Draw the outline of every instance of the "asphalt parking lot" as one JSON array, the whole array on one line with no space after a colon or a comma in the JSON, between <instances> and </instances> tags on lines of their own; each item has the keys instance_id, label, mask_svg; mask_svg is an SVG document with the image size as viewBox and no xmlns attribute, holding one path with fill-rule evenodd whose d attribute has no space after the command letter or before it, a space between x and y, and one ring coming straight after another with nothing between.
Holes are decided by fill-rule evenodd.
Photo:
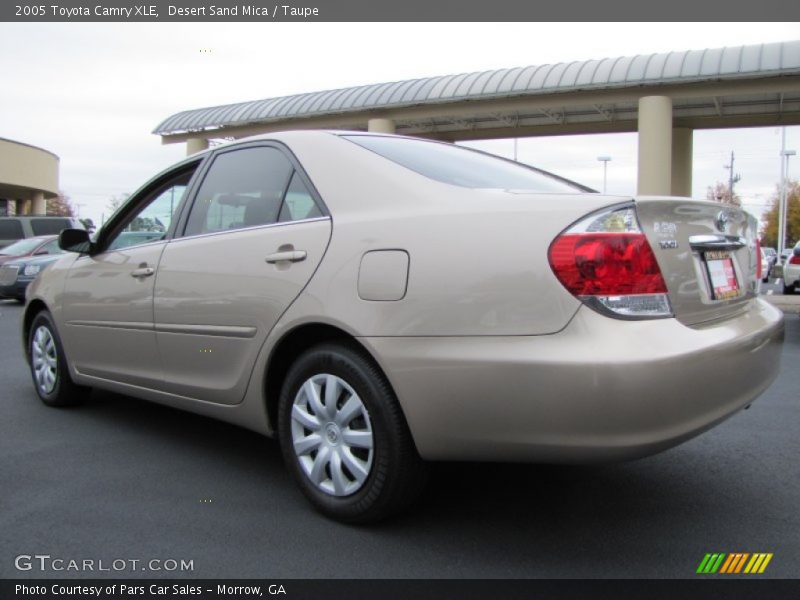
<instances>
[{"instance_id":1,"label":"asphalt parking lot","mask_svg":"<svg viewBox=\"0 0 800 600\"><path fill-rule=\"evenodd\" d=\"M471 464L435 465L434 478L421 504L410 514L373 528L342 526L313 513L284 471L276 442L225 424L115 394L93 392L81 408L47 409L34 394L18 340L21 305L0 301L0 500L0 577L169 576L207 578L365 578L696 577L695 570L706 552L774 552L765 577L797 577L800 572L800 368L800 316L788 313L780 379L752 407L700 437L660 455L630 463L589 467ZM23 572L14 567L16 555L47 554L69 560L162 559L193 560L193 572Z\"/></svg>"}]
</instances>

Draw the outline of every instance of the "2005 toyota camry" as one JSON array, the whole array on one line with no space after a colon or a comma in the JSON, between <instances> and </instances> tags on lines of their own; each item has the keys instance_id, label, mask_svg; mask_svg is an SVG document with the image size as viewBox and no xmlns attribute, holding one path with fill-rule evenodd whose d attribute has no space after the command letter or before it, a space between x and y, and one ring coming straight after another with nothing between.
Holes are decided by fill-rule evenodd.
<instances>
[{"instance_id":1,"label":"2005 toyota camry","mask_svg":"<svg viewBox=\"0 0 800 600\"><path fill-rule=\"evenodd\" d=\"M666 449L706 430L751 403L776 377L783 326L781 313L755 296L760 266L756 219L733 207L679 198L605 196L545 172L455 145L389 135L304 130L238 141L188 158L149 181L115 214L92 242L83 230L62 231L59 243L69 252L30 286L22 331L36 391L46 404L60 406L77 402L94 386L207 415L278 437L289 470L308 499L325 514L349 522L373 521L407 506L424 485L426 460L475 460L585 462L639 457ZM133 230L156 232L129 245L114 242Z\"/></svg>"}]
</instances>

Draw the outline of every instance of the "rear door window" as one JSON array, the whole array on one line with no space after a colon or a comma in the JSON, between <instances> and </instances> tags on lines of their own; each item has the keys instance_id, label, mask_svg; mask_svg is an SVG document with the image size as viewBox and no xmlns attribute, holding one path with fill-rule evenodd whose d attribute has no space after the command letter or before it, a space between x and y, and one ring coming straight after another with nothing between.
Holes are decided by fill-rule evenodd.
<instances>
[{"instance_id":1,"label":"rear door window","mask_svg":"<svg viewBox=\"0 0 800 600\"><path fill-rule=\"evenodd\" d=\"M271 147L252 147L222 153L215 157L196 195L186 226L185 236L221 232L276 223L279 218L282 202L294 170L288 158L278 149Z\"/></svg>"},{"instance_id":2,"label":"rear door window","mask_svg":"<svg viewBox=\"0 0 800 600\"><path fill-rule=\"evenodd\" d=\"M314 218L324 216L299 174L295 170L286 193L280 214L280 222L296 221Z\"/></svg>"}]
</instances>

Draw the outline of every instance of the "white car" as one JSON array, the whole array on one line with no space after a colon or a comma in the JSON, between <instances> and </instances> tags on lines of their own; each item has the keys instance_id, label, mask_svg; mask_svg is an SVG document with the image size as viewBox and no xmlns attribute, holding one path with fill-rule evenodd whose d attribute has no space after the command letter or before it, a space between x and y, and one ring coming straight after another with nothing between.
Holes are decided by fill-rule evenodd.
<instances>
[{"instance_id":1,"label":"white car","mask_svg":"<svg viewBox=\"0 0 800 600\"><path fill-rule=\"evenodd\" d=\"M783 266L783 294L793 294L798 290L800 279L800 241L795 246L793 250L789 255Z\"/></svg>"}]
</instances>

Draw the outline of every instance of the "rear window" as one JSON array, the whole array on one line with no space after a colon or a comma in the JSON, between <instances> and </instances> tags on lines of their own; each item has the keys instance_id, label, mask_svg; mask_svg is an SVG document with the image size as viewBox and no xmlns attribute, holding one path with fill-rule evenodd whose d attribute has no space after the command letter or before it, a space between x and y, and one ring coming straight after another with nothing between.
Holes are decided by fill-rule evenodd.
<instances>
[{"instance_id":1,"label":"rear window","mask_svg":"<svg viewBox=\"0 0 800 600\"><path fill-rule=\"evenodd\" d=\"M359 135L343 137L396 163L434 180L453 185L470 188L522 190L537 192L562 193L572 193L589 190L580 186L534 168L485 153L451 144L397 137Z\"/></svg>"},{"instance_id":2,"label":"rear window","mask_svg":"<svg viewBox=\"0 0 800 600\"><path fill-rule=\"evenodd\" d=\"M71 223L68 219L38 218L40 219L31 219L31 228L35 236L59 234L62 230L73 227Z\"/></svg>"},{"instance_id":3,"label":"rear window","mask_svg":"<svg viewBox=\"0 0 800 600\"><path fill-rule=\"evenodd\" d=\"M21 223L15 219L7 219L5 220L0 220L0 239L7 240L17 240L24 237L23 229Z\"/></svg>"}]
</instances>

